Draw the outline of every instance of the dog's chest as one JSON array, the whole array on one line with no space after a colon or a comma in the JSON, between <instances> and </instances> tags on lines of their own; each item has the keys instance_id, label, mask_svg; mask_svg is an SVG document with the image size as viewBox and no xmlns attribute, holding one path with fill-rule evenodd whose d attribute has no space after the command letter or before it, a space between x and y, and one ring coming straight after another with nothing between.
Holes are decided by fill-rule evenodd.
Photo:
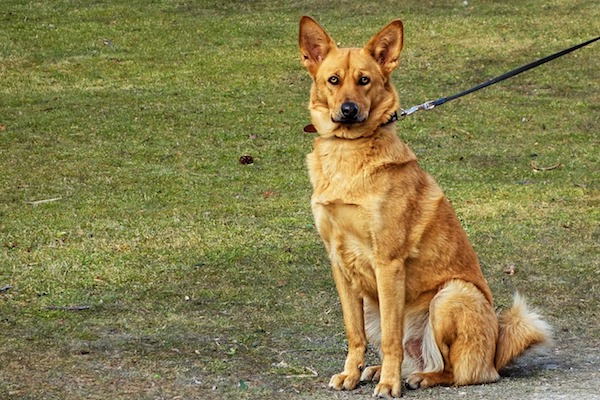
<instances>
[{"instance_id":1,"label":"dog's chest","mask_svg":"<svg viewBox=\"0 0 600 400\"><path fill-rule=\"evenodd\" d=\"M312 204L313 212L317 228L327 248L333 267L339 268L346 278L357 291L372 297L376 297L376 284L374 270L374 254L371 237L371 227L369 223L369 214L361 205L345 203L338 201L320 201L317 197Z\"/></svg>"},{"instance_id":2,"label":"dog's chest","mask_svg":"<svg viewBox=\"0 0 600 400\"><path fill-rule=\"evenodd\" d=\"M313 193L311 203L317 229L326 245L334 268L339 268L344 275L359 292L376 298L376 285L373 267L374 263L374 256L372 236L374 226L377 222L377 210L372 203L369 194L368 181L363 179L361 173L347 173L348 169L343 166L336 168L322 168L323 164L310 158L316 155L312 154L308 157L310 178L313 185Z\"/></svg>"},{"instance_id":3,"label":"dog's chest","mask_svg":"<svg viewBox=\"0 0 600 400\"><path fill-rule=\"evenodd\" d=\"M311 182L313 186L313 192L311 200L312 209L318 229L324 239L331 240L356 242L356 246L369 248L371 225L374 211L370 202L369 180L364 172L350 164L350 160L331 160L328 154L319 158L318 154L312 153L307 157Z\"/></svg>"}]
</instances>

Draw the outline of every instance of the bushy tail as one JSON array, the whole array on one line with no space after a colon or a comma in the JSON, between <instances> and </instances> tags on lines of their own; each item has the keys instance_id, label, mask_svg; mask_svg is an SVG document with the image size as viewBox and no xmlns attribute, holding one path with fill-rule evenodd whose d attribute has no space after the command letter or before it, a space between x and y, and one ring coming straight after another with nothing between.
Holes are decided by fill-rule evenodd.
<instances>
[{"instance_id":1,"label":"bushy tail","mask_svg":"<svg viewBox=\"0 0 600 400\"><path fill-rule=\"evenodd\" d=\"M551 328L549 324L542 320L540 315L528 308L524 298L515 292L514 301L514 305L509 309L502 312L498 317L499 323L499 335L495 358L495 366L498 371L505 366L513 359L532 347L548 344L551 340Z\"/></svg>"}]
</instances>

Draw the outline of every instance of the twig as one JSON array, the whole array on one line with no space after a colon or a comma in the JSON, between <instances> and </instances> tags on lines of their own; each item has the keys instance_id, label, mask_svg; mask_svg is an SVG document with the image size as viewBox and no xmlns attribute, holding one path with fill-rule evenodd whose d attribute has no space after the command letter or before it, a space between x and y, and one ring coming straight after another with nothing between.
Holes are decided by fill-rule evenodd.
<instances>
[{"instance_id":1,"label":"twig","mask_svg":"<svg viewBox=\"0 0 600 400\"><path fill-rule=\"evenodd\" d=\"M38 205L53 202L58 201L62 199L62 197L57 197L59 198L53 198L40 200L34 201L27 201L24 203L32 205Z\"/></svg>"},{"instance_id":2,"label":"twig","mask_svg":"<svg viewBox=\"0 0 600 400\"><path fill-rule=\"evenodd\" d=\"M46 310L52 310L71 311L80 311L87 310L91 308L90 306L54 306L50 305L52 306L46 306Z\"/></svg>"},{"instance_id":3,"label":"twig","mask_svg":"<svg viewBox=\"0 0 600 400\"><path fill-rule=\"evenodd\" d=\"M315 349L310 349L306 348L308 349L297 349L283 350L278 352L278 353L280 356L284 354L293 353L307 352L318 351Z\"/></svg>"},{"instance_id":4,"label":"twig","mask_svg":"<svg viewBox=\"0 0 600 400\"><path fill-rule=\"evenodd\" d=\"M307 370L311 372L311 374L306 374L290 375L286 375L285 378L312 378L317 377L319 376L317 371L314 369L310 367L303 367Z\"/></svg>"},{"instance_id":5,"label":"twig","mask_svg":"<svg viewBox=\"0 0 600 400\"><path fill-rule=\"evenodd\" d=\"M473 139L473 135L469 132L465 130L458 128L452 128L455 130L466 135L469 139Z\"/></svg>"},{"instance_id":6,"label":"twig","mask_svg":"<svg viewBox=\"0 0 600 400\"><path fill-rule=\"evenodd\" d=\"M540 167L535 161L531 161L531 167L536 171L546 171L556 169L560 167L561 167L562 164L560 162L556 164L546 167Z\"/></svg>"},{"instance_id":7,"label":"twig","mask_svg":"<svg viewBox=\"0 0 600 400\"><path fill-rule=\"evenodd\" d=\"M0 289L0 293L2 293L6 292L11 289L13 288L13 286L7 285L1 288Z\"/></svg>"}]
</instances>

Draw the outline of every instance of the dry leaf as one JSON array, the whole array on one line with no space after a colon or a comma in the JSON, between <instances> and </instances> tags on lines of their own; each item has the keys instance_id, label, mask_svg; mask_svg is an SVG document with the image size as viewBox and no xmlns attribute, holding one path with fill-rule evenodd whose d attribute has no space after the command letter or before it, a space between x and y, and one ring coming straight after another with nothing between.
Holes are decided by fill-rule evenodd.
<instances>
[{"instance_id":1,"label":"dry leaf","mask_svg":"<svg viewBox=\"0 0 600 400\"><path fill-rule=\"evenodd\" d=\"M504 269L504 273L505 273L512 276L513 275L516 273L516 267L514 265L510 265Z\"/></svg>"}]
</instances>

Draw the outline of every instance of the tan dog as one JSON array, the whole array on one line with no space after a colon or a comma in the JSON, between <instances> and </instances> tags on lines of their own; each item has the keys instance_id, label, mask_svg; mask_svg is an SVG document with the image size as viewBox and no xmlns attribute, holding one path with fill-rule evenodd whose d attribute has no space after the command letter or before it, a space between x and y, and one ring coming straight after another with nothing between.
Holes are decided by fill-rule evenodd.
<instances>
[{"instance_id":1,"label":"tan dog","mask_svg":"<svg viewBox=\"0 0 600 400\"><path fill-rule=\"evenodd\" d=\"M403 26L400 20L393 21L372 38L363 49L338 48L326 32L310 17L301 17L299 43L303 63L313 79L309 106L312 122L319 134L307 162L313 193L311 203L316 225L327 249L341 303L348 342L348 352L343 372L332 377L329 386L335 389L354 389L361 380L378 380L374 395L389 397L400 397L403 372L409 388L428 387L436 385L465 385L497 381L499 369L525 350L548 339L550 327L517 296L513 307L497 317L494 310L492 294L482 273L475 253L450 204L434 180L419 167L414 153L397 137L394 117L399 107L398 96L390 81L390 75L397 66L403 43ZM365 352L368 342L380 348L382 365L365 368Z\"/></svg>"}]
</instances>

